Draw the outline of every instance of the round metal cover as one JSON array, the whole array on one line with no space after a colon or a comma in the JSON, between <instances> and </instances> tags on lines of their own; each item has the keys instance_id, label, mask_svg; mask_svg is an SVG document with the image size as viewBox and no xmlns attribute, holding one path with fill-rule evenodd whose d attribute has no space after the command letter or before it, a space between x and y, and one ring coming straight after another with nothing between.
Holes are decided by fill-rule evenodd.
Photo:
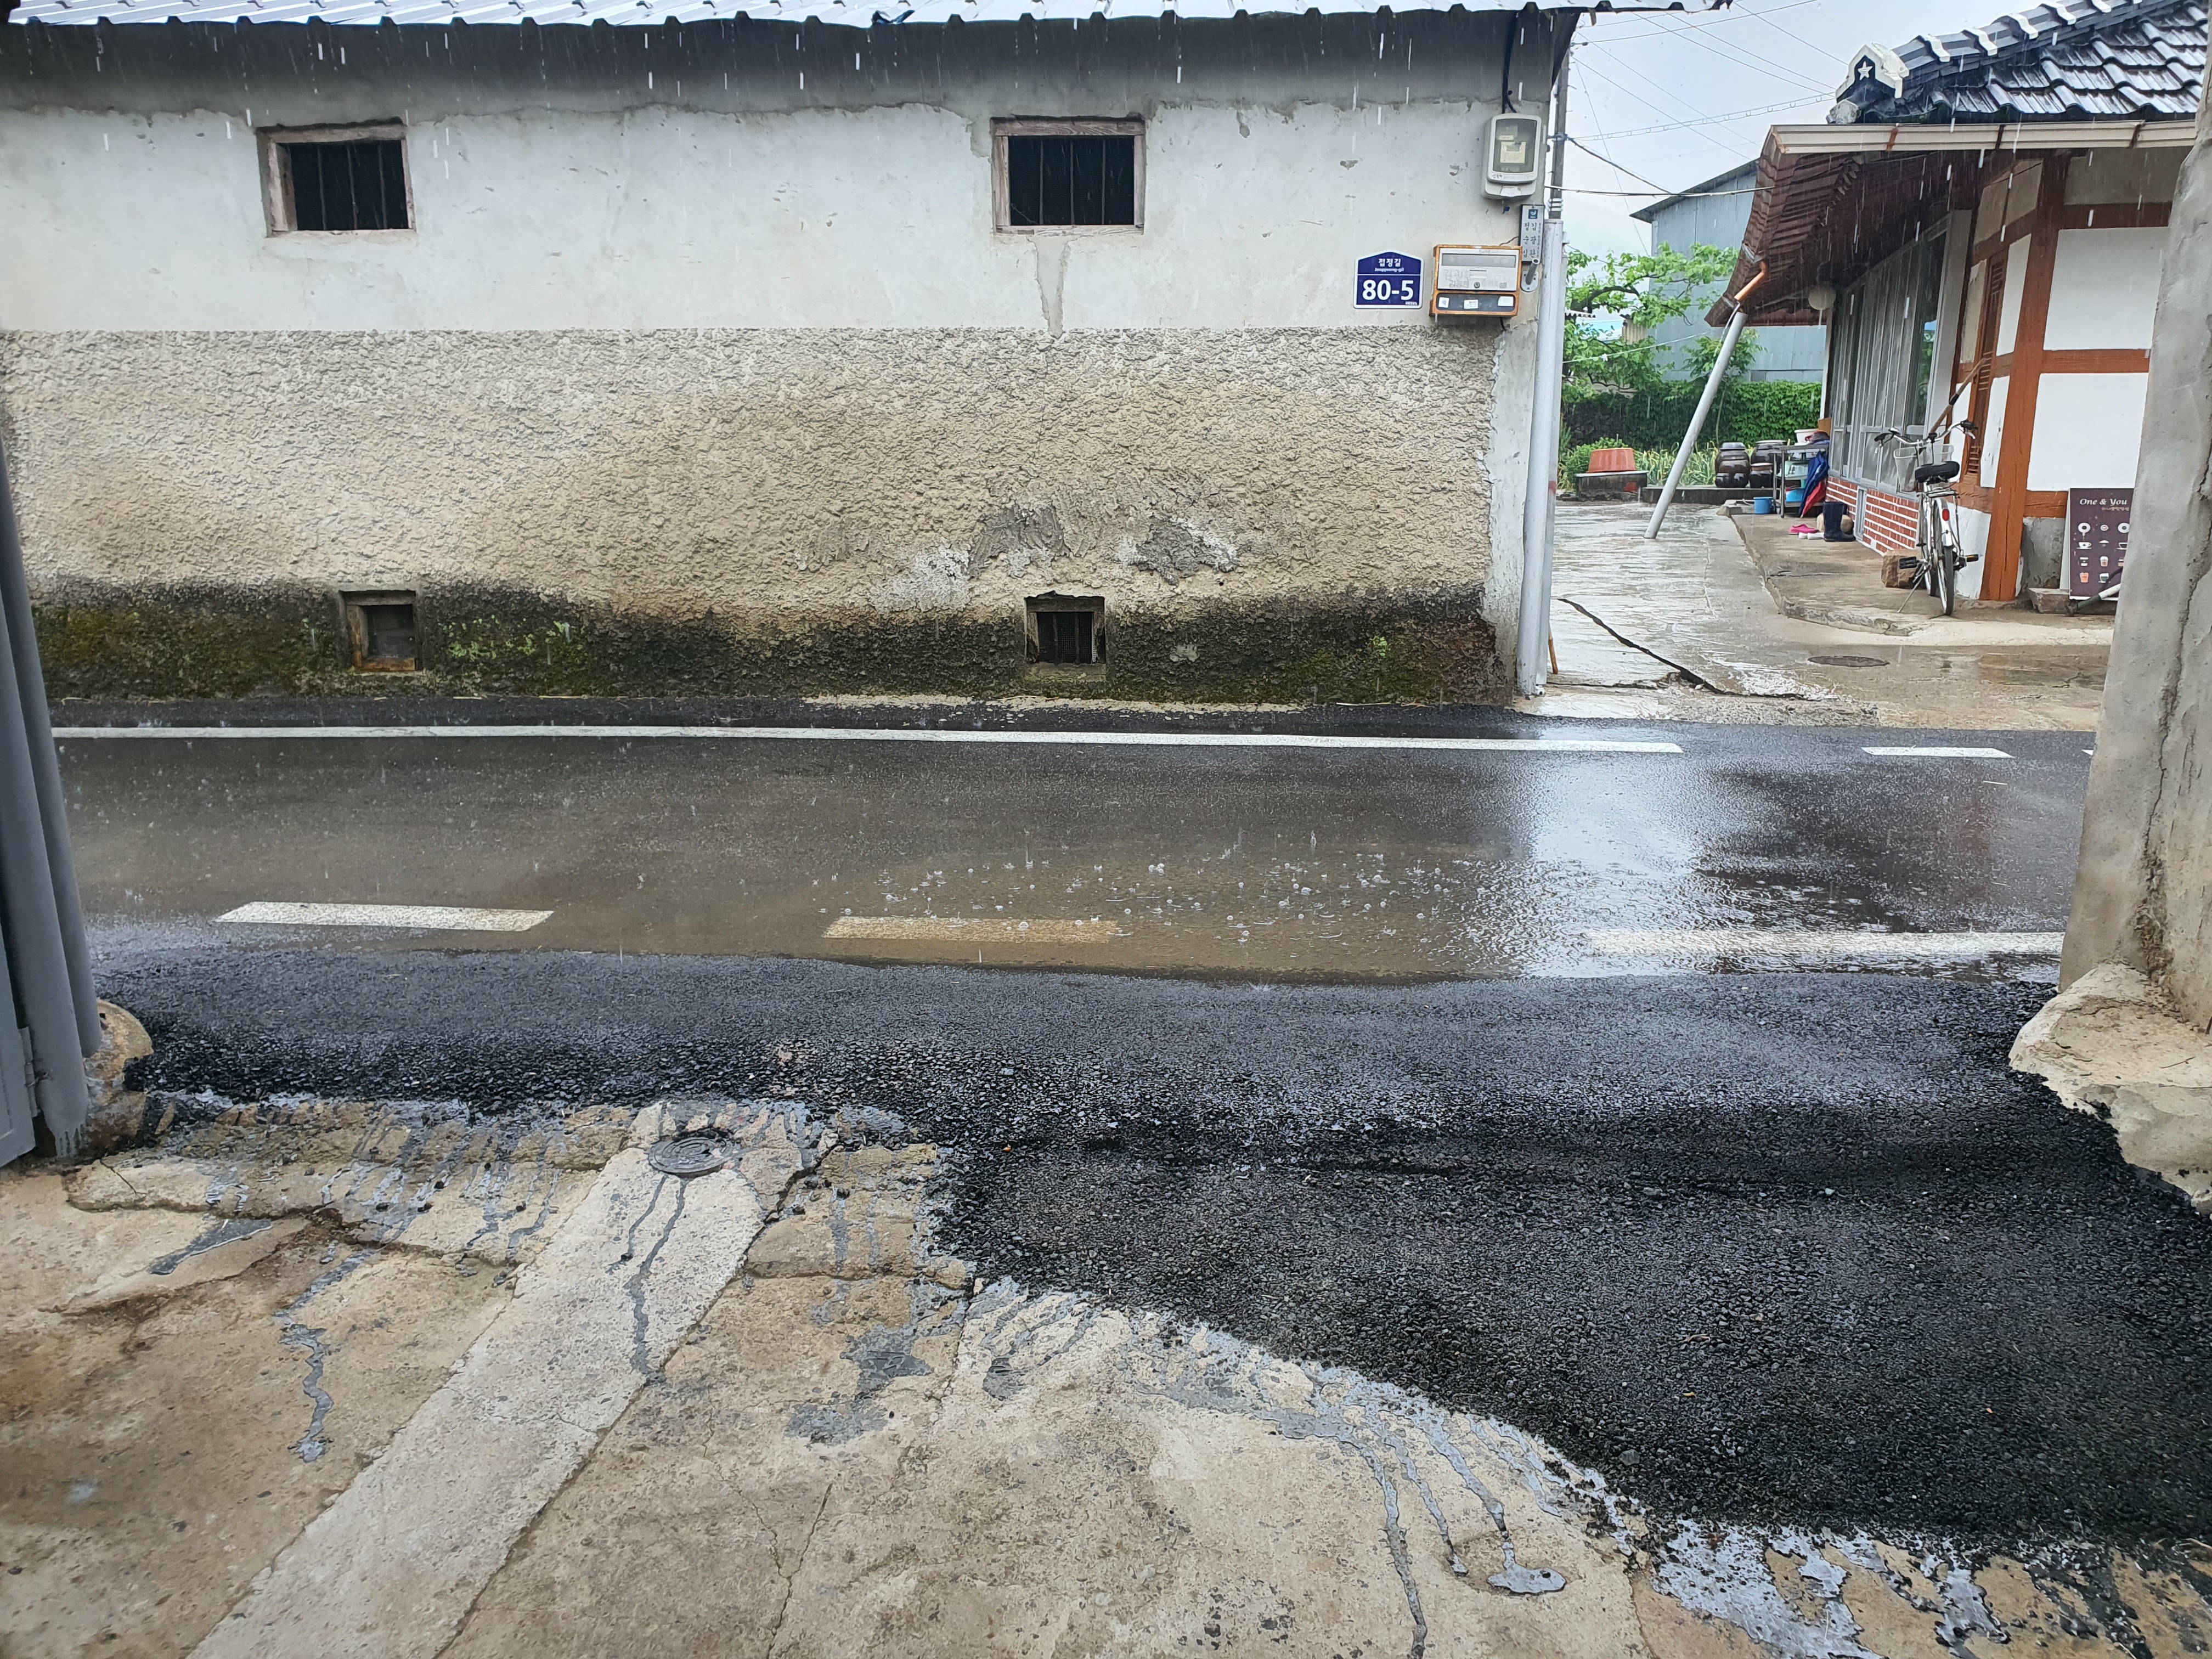
<instances>
[{"instance_id":1,"label":"round metal cover","mask_svg":"<svg viewBox=\"0 0 2212 1659\"><path fill-rule=\"evenodd\" d=\"M650 1166L663 1173L686 1178L726 1168L732 1151L728 1142L716 1135L690 1133L655 1144L647 1152Z\"/></svg>"}]
</instances>

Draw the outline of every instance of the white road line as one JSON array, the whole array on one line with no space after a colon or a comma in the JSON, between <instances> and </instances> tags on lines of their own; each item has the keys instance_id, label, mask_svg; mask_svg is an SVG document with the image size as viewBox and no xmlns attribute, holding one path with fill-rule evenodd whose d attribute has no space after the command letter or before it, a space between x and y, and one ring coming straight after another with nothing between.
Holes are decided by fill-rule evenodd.
<instances>
[{"instance_id":1,"label":"white road line","mask_svg":"<svg viewBox=\"0 0 2212 1659\"><path fill-rule=\"evenodd\" d=\"M2062 950L2063 933L2017 932L1889 933L1850 930L1772 930L1747 929L1596 930L1588 934L1591 947L1603 955L1721 957L1784 956L1831 958L1972 957L2003 955L2056 957Z\"/></svg>"},{"instance_id":2,"label":"white road line","mask_svg":"<svg viewBox=\"0 0 2212 1659\"><path fill-rule=\"evenodd\" d=\"M1873 756L1890 757L1966 758L2008 759L2014 757L2007 751L1990 747L1953 746L1884 746L1865 745L1863 751Z\"/></svg>"},{"instance_id":3,"label":"white road line","mask_svg":"<svg viewBox=\"0 0 2212 1659\"><path fill-rule=\"evenodd\" d=\"M216 919L227 922L301 926L372 927L390 928L503 932L525 932L549 919L553 911L380 904L254 902L236 908Z\"/></svg>"},{"instance_id":4,"label":"white road line","mask_svg":"<svg viewBox=\"0 0 2212 1659\"><path fill-rule=\"evenodd\" d=\"M824 939L866 939L905 940L995 940L1048 944L1101 943L1125 935L1114 922L1066 921L1022 921L997 917L838 917L824 930Z\"/></svg>"},{"instance_id":5,"label":"white road line","mask_svg":"<svg viewBox=\"0 0 2212 1659\"><path fill-rule=\"evenodd\" d=\"M726 727L679 726L453 726L252 727L165 727L143 726L56 727L57 739L300 739L574 738L631 739L714 739L1141 747L1152 746L1283 749L1681 754L1680 745L1668 742L1580 738L1410 738L1281 733L1074 732L823 727Z\"/></svg>"}]
</instances>

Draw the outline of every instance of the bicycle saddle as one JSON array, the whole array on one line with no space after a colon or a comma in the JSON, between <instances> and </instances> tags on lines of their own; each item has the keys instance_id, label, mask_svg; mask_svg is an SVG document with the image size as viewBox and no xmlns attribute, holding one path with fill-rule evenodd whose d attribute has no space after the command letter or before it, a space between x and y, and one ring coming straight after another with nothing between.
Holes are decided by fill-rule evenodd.
<instances>
[{"instance_id":1,"label":"bicycle saddle","mask_svg":"<svg viewBox=\"0 0 2212 1659\"><path fill-rule=\"evenodd\" d=\"M1960 471L1960 465L1957 460L1939 463L1929 463L1917 468L1914 476L1915 484L1947 482L1956 478Z\"/></svg>"}]
</instances>

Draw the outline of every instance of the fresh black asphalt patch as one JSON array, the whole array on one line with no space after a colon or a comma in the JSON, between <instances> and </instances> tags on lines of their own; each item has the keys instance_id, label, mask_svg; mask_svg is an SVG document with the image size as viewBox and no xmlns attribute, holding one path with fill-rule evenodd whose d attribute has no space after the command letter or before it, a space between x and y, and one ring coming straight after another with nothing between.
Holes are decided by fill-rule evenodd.
<instances>
[{"instance_id":1,"label":"fresh black asphalt patch","mask_svg":"<svg viewBox=\"0 0 2212 1659\"><path fill-rule=\"evenodd\" d=\"M736 959L131 950L108 952L100 989L143 1017L157 1043L148 1081L164 1091L468 1101L481 1111L666 1094L769 1093L888 1111L952 1151L951 1243L991 1273L1210 1322L1296 1358L1338 1364L1536 1431L1656 1509L1702 1518L1934 1531L1966 1538L2171 1539L2212 1531L2212 1227L2119 1159L2108 1131L2006 1067L2008 1044L2042 994L2033 988L1848 974L1487 981L1393 988L1254 986Z\"/></svg>"}]
</instances>

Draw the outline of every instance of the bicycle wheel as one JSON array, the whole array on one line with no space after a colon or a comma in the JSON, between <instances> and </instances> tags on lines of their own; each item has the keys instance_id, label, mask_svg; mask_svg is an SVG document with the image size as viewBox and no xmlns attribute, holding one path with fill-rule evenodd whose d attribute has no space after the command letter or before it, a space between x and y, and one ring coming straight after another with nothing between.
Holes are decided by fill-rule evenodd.
<instances>
[{"instance_id":1,"label":"bicycle wheel","mask_svg":"<svg viewBox=\"0 0 2212 1659\"><path fill-rule=\"evenodd\" d=\"M1948 617L1954 614L1957 594L1957 568L1955 551L1939 542L1927 556L1927 566L1930 580L1930 589L1938 600L1942 614Z\"/></svg>"}]
</instances>

